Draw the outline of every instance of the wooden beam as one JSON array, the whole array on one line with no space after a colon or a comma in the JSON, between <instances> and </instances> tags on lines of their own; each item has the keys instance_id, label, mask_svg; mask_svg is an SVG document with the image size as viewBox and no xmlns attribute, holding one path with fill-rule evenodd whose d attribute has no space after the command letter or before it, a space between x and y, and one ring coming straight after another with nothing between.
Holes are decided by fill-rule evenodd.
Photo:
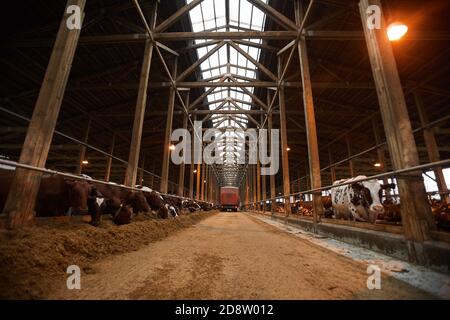
<instances>
[{"instance_id":1,"label":"wooden beam","mask_svg":"<svg viewBox=\"0 0 450 320\"><path fill-rule=\"evenodd\" d=\"M83 165L82 161L86 160L85 158L86 150L86 146L84 145L83 144L80 148L79 156L78 159L77 168L75 172L75 174L79 174L78 175L82 173ZM84 134L83 141L85 143L89 142L88 141L90 131L92 122L92 116L90 116L88 121L86 129Z\"/></svg>"},{"instance_id":2,"label":"wooden beam","mask_svg":"<svg viewBox=\"0 0 450 320\"><path fill-rule=\"evenodd\" d=\"M201 170L200 192L200 201L203 201L204 199L204 189L205 185L204 181L206 174L206 166L204 162L201 165L202 169Z\"/></svg>"},{"instance_id":3,"label":"wooden beam","mask_svg":"<svg viewBox=\"0 0 450 320\"><path fill-rule=\"evenodd\" d=\"M244 39L278 39L276 40L292 39L297 36L297 31L252 31L230 32L211 32L205 31L203 32L176 32L156 33L154 34L155 40L162 41L181 41L192 40L207 39L211 40Z\"/></svg>"},{"instance_id":4,"label":"wooden beam","mask_svg":"<svg viewBox=\"0 0 450 320\"><path fill-rule=\"evenodd\" d=\"M195 168L194 159L194 143L195 139L193 135L191 138L191 160L189 178L189 198L194 199L194 172ZM198 116L194 115L193 121L195 124L197 117Z\"/></svg>"},{"instance_id":5,"label":"wooden beam","mask_svg":"<svg viewBox=\"0 0 450 320\"><path fill-rule=\"evenodd\" d=\"M303 101L305 117L307 139L308 145L308 158L310 173L311 186L313 189L321 187L321 177L319 151L317 135L316 121L312 89L306 40L304 36L300 36L297 47L298 47L299 58L303 88ZM320 193L313 195L313 206L314 210L313 217L314 230L316 233L317 229L318 217L322 216L323 213L322 198ZM302 13L301 2L296 0L295 5L295 9L296 21L302 21Z\"/></svg>"},{"instance_id":6,"label":"wooden beam","mask_svg":"<svg viewBox=\"0 0 450 320\"><path fill-rule=\"evenodd\" d=\"M336 181L336 170L334 166L331 165L334 163L334 157L330 147L328 147L329 162L330 168L330 174L331 182L334 183L332 182Z\"/></svg>"},{"instance_id":7,"label":"wooden beam","mask_svg":"<svg viewBox=\"0 0 450 320\"><path fill-rule=\"evenodd\" d=\"M423 129L423 135L428 156L430 162L435 162L440 161L439 147L438 147L435 136L435 127ZM422 127L426 126L429 122L429 120L426 109L423 102L422 98L418 92L414 91L413 93L421 124ZM444 193L449 191L446 184L445 178L443 174L442 167L434 167L434 172L439 191ZM446 203L450 203L450 198L448 194L440 196Z\"/></svg>"},{"instance_id":8,"label":"wooden beam","mask_svg":"<svg viewBox=\"0 0 450 320\"><path fill-rule=\"evenodd\" d=\"M276 192L275 187L276 189L275 182L275 174L269 176L270 192L270 198L272 199L276 196ZM271 133L273 126L273 117L272 113L273 112L269 113L267 117L268 122L268 136L271 137ZM267 102L269 105L272 100L272 98L270 90L267 90ZM273 215L274 213L274 206L275 202L273 199L271 202L271 211ZM270 150L271 150L273 142L269 139Z\"/></svg>"},{"instance_id":9,"label":"wooden beam","mask_svg":"<svg viewBox=\"0 0 450 320\"><path fill-rule=\"evenodd\" d=\"M107 181L107 183L110 179L111 172L112 158L113 157L109 156L108 155L107 160L105 172L105 181ZM113 155L114 151L116 135L114 134L113 134L109 151L110 155Z\"/></svg>"},{"instance_id":10,"label":"wooden beam","mask_svg":"<svg viewBox=\"0 0 450 320\"><path fill-rule=\"evenodd\" d=\"M353 160L351 159L352 155L352 149L351 144L350 137L348 134L345 136L345 140L347 149L347 156L348 156L350 160L349 161L348 160L350 177L355 177L356 175Z\"/></svg>"},{"instance_id":11,"label":"wooden beam","mask_svg":"<svg viewBox=\"0 0 450 320\"><path fill-rule=\"evenodd\" d=\"M194 0L190 3L185 5L179 9L173 14L168 18L166 19L155 28L155 32L162 32L166 30L180 19L187 13L194 8L203 2L205 0Z\"/></svg>"},{"instance_id":12,"label":"wooden beam","mask_svg":"<svg viewBox=\"0 0 450 320\"><path fill-rule=\"evenodd\" d=\"M79 38L80 30L67 28L66 22L71 14L65 10L58 32L51 56L27 132L19 160L20 163L43 168L46 162L64 93ZM12 229L21 227L30 223L32 219L36 198L39 190L41 174L34 171L16 168L3 211L8 216L7 227ZM73 5L78 6L82 15L81 21L84 17L85 0L67 0L66 9Z\"/></svg>"},{"instance_id":13,"label":"wooden beam","mask_svg":"<svg viewBox=\"0 0 450 320\"><path fill-rule=\"evenodd\" d=\"M168 189L167 191L169 177L170 157L171 151L169 147L171 143L171 137L173 118L173 114L175 102L175 96L177 91L176 87L171 87L169 95L168 110L167 115L165 137L163 141L163 156L161 178L161 186L160 191L163 193L167 193ZM172 73L172 77L175 78L177 74L178 60L179 59L175 59Z\"/></svg>"},{"instance_id":14,"label":"wooden beam","mask_svg":"<svg viewBox=\"0 0 450 320\"><path fill-rule=\"evenodd\" d=\"M250 61L260 69L258 70L260 70L268 76L274 81L277 82L278 80L278 78L267 68L254 58L251 56L241 48L237 44L232 41L230 41L229 44L237 51Z\"/></svg>"},{"instance_id":15,"label":"wooden beam","mask_svg":"<svg viewBox=\"0 0 450 320\"><path fill-rule=\"evenodd\" d=\"M271 18L278 24L283 27L289 30L297 30L298 28L296 24L291 20L287 17L272 7L260 0L248 0L248 2L252 4L259 9L265 13Z\"/></svg>"},{"instance_id":16,"label":"wooden beam","mask_svg":"<svg viewBox=\"0 0 450 320\"><path fill-rule=\"evenodd\" d=\"M195 108L198 104L202 103L207 96L212 93L215 89L214 87L211 87L207 90L200 96L190 105L188 106L188 110L191 110ZM224 82L226 79L225 75L224 77L217 82L218 83L224 83Z\"/></svg>"},{"instance_id":17,"label":"wooden beam","mask_svg":"<svg viewBox=\"0 0 450 320\"><path fill-rule=\"evenodd\" d=\"M377 90L378 98L389 150L394 170L402 169L419 165L419 159L411 125L392 47L386 33L386 22L382 16L382 27L378 29L369 29L367 22L369 18L367 10L370 5L375 5L382 9L380 0L361 0L359 4L361 18L373 73ZM408 246L410 260L421 264L425 263L423 253L423 242L430 239L429 232L435 228L434 220L428 202L421 172L410 172L407 179L401 176L397 177L398 186L402 202L402 220L405 236Z\"/></svg>"},{"instance_id":18,"label":"wooden beam","mask_svg":"<svg viewBox=\"0 0 450 320\"><path fill-rule=\"evenodd\" d=\"M158 33L154 34L155 40L162 41L182 41L203 39L224 40L231 39L237 41L244 39L257 39L292 40L296 38L298 33L297 31L253 31L231 32L178 32ZM132 33L130 34L122 34L80 37L79 45L110 45L134 43L144 43L149 37L147 33ZM308 39L327 41L347 41L351 40L360 41L364 39L363 33L358 30L353 31L337 30L303 30L301 34ZM450 38L450 32L426 31L416 31L412 30L406 36L405 41L448 41ZM30 48L49 47L53 44L54 40L49 38L41 39L18 40L1 43L0 48Z\"/></svg>"},{"instance_id":19,"label":"wooden beam","mask_svg":"<svg viewBox=\"0 0 450 320\"><path fill-rule=\"evenodd\" d=\"M147 100L147 92L153 49L153 43L148 39L146 42L142 67L140 77L140 81L135 113L130 149L124 184L127 186L133 187L136 183L138 165L141 145L143 125Z\"/></svg>"},{"instance_id":20,"label":"wooden beam","mask_svg":"<svg viewBox=\"0 0 450 320\"><path fill-rule=\"evenodd\" d=\"M282 168L283 180L283 192L286 196L290 194L290 185L289 162L288 154L287 150L288 146L287 131L286 108L285 102L284 87L279 87L279 91L278 95L280 107L280 120L281 142ZM290 200L288 197L285 201L285 208L286 218L290 215L291 211ZM280 77L283 69L282 58L278 56L278 76Z\"/></svg>"},{"instance_id":21,"label":"wooden beam","mask_svg":"<svg viewBox=\"0 0 450 320\"><path fill-rule=\"evenodd\" d=\"M145 158L145 154L142 154L141 164L139 169L138 170L137 184L139 185L143 185L144 177Z\"/></svg>"},{"instance_id":22,"label":"wooden beam","mask_svg":"<svg viewBox=\"0 0 450 320\"><path fill-rule=\"evenodd\" d=\"M180 196L184 196L184 189L185 173L185 169L186 163L185 165L186 159L186 155L182 155L185 159L181 165L180 166L179 171L178 190L178 195ZM188 117L185 113L183 116L183 129L187 130L188 122ZM185 100L185 104L189 106L189 95L190 93L189 90L186 94ZM186 140L187 137L182 138Z\"/></svg>"},{"instance_id":23,"label":"wooden beam","mask_svg":"<svg viewBox=\"0 0 450 320\"><path fill-rule=\"evenodd\" d=\"M176 81L179 82L183 80L200 66L200 64L207 60L210 56L217 52L225 43L224 41L223 41L218 44L206 54L203 56L193 64L191 65L176 78ZM183 87L187 86L177 84L177 86Z\"/></svg>"}]
</instances>

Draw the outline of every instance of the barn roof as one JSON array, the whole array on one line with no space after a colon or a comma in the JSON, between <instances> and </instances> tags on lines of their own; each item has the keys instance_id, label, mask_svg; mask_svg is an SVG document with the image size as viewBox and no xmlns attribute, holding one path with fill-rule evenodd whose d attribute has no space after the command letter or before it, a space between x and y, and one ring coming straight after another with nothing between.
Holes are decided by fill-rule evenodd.
<instances>
[{"instance_id":1,"label":"barn roof","mask_svg":"<svg viewBox=\"0 0 450 320\"><path fill-rule=\"evenodd\" d=\"M82 140L90 118L92 122L88 143L107 152L115 135L114 156L127 160L143 52L145 30L132 1L90 0L87 4L83 27L57 125L58 132ZM374 83L362 30L357 1L337 0L324 0L313 3L306 29L322 168L348 156L346 137L350 142L352 155L374 146L373 124L379 131L384 142L383 130ZM448 13L450 4L444 0L419 1L393 0L383 2L387 21L403 20L411 27L405 38L393 45L413 128L418 129L421 125L416 106L418 97L423 101L430 121L440 120L435 130L442 158L450 158L449 123L450 74L448 59L450 44ZM0 63L1 129L0 153L16 160L19 156L29 118L32 113L64 8L63 1L33 0L10 4L8 28L3 28ZM260 17L247 1L207 0L164 32L192 32L210 29L244 31L248 30L285 31L286 27L271 17ZM145 118L142 148L146 170L160 173L169 88L160 84L169 81L158 58L154 57L152 62L148 103ZM295 53L286 73L285 81L292 84L286 88L288 139L292 180L305 175L307 166L306 132L301 92L299 62ZM266 72L227 43L183 81L192 82L219 77L230 73L241 77L240 81L272 81ZM201 110L217 109L221 102L211 102L229 97L235 100L226 102L223 110L262 110L253 97L239 89L219 87L197 107ZM47 166L71 172L77 166L79 146L62 135L55 134ZM277 51L288 44L290 39L257 39L258 50L237 41L237 45L273 73L277 75ZM188 50L201 41L174 39L161 42L180 53L178 71L182 72L201 58L204 49ZM205 126L255 127L248 114L237 114L232 120L226 113L207 118ZM85 173L101 178L106 161L104 155L88 148L87 155L91 160ZM184 0L160 1L157 26L185 4ZM376 150L354 160L360 174L372 174L378 171L374 166ZM294 22L292 0L271 0L267 3ZM422 162L429 162L421 131L417 129L415 135ZM123 182L124 164L114 160L112 181ZM176 102L173 129L182 127L182 107ZM267 102L267 87L256 87L251 93L262 102ZM205 87L192 87L190 97L192 102L205 92ZM338 177L349 176L345 164L338 168ZM140 0L143 10L149 9L151 0ZM170 181L176 181L177 170L170 170ZM252 116L258 123L263 115L256 114ZM274 115L274 127L279 127L278 117ZM170 64L172 56L165 52L165 57ZM197 11L205 8L200 20ZM274 109L276 115L279 107L276 102ZM230 19L227 23L228 2ZM211 2L216 12L211 13ZM324 175L324 185L329 177ZM309 2L303 1L305 9Z\"/></svg>"}]
</instances>

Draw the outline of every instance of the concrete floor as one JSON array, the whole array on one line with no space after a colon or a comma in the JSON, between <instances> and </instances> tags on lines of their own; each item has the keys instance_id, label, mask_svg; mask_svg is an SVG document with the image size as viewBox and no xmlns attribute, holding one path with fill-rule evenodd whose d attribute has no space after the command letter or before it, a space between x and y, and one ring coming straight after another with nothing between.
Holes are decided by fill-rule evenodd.
<instances>
[{"instance_id":1,"label":"concrete floor","mask_svg":"<svg viewBox=\"0 0 450 320\"><path fill-rule=\"evenodd\" d=\"M145 247L137 251L110 257L95 264L89 274L83 274L81 280L81 290L67 290L65 282L55 291L49 293L48 298L55 299L413 299L434 298L433 296L385 274L382 275L380 290L367 290L367 266L319 246L308 240L297 237L247 214L241 213L220 213L204 220L198 224Z\"/></svg>"}]
</instances>

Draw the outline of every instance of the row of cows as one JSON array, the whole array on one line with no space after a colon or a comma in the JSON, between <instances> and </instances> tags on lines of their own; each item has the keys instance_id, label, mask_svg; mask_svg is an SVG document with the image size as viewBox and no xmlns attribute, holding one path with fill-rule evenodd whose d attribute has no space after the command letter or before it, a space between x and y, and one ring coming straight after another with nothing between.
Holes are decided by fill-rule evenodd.
<instances>
[{"instance_id":1,"label":"row of cows","mask_svg":"<svg viewBox=\"0 0 450 320\"><path fill-rule=\"evenodd\" d=\"M381 184L376 180L370 180L361 182L355 181L366 178L365 176L359 176L354 178L335 181L333 185L345 183L350 184L331 188L331 195L327 196L322 196L322 204L324 209L324 213L323 217L327 218L342 219L367 222L373 223L378 222L401 223L401 204L399 200L389 196L389 190L395 189L395 184ZM429 199L429 201L437 226L444 229L450 230L450 205L443 201L433 199ZM313 206L312 201L296 201L292 206L292 213L307 216L312 216L313 212ZM277 211L285 211L281 204L274 209Z\"/></svg>"},{"instance_id":2,"label":"row of cows","mask_svg":"<svg viewBox=\"0 0 450 320\"><path fill-rule=\"evenodd\" d=\"M126 189L114 183L103 184L95 181L72 179L66 178L59 175L52 175L44 174L41 179L40 187L35 206L35 216L40 217L89 214L91 218L91 225L98 226L101 222L101 217L105 214L112 215L115 224L120 225L130 223L133 214L154 211L157 217L163 219L180 216L181 212L208 211L213 208L212 204L205 202L199 202L167 195L162 195L158 192L144 186L136 186L137 190ZM0 170L0 211L2 213L14 174L14 170ZM85 175L85 179L91 179Z\"/></svg>"}]
</instances>

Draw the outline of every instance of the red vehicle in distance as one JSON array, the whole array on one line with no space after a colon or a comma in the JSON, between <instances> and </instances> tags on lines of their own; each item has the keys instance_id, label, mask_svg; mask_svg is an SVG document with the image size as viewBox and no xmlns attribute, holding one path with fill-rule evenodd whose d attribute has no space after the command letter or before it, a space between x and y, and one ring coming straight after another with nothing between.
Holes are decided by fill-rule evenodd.
<instances>
[{"instance_id":1,"label":"red vehicle in distance","mask_svg":"<svg viewBox=\"0 0 450 320\"><path fill-rule=\"evenodd\" d=\"M233 211L237 212L239 207L239 203L240 199L239 194L239 188L237 187L221 187L220 192L220 200L221 210L224 211Z\"/></svg>"}]
</instances>

